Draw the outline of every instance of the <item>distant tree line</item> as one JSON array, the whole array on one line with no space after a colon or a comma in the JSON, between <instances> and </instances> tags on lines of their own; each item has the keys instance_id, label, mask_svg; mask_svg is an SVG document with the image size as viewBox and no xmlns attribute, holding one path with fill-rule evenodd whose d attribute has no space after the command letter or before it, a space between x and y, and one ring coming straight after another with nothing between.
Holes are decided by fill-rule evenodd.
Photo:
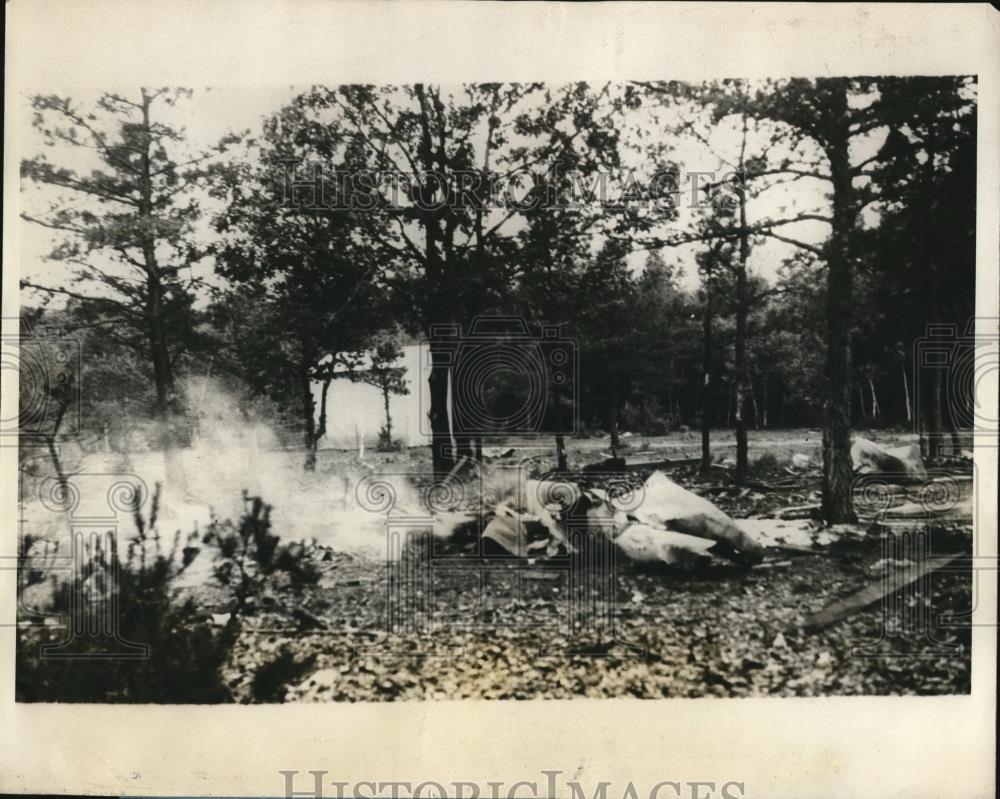
<instances>
[{"instance_id":1,"label":"distant tree line","mask_svg":"<svg viewBox=\"0 0 1000 799\"><path fill-rule=\"evenodd\" d=\"M658 434L701 426L706 457L713 428L736 430L738 481L746 478L748 429L818 425L823 429L824 515L830 522L850 520L850 429L863 425L908 425L923 432L931 457L959 421L940 374L915 374L912 348L930 323L964 326L975 310L976 86L972 77L916 77L593 85L500 84L313 87L267 117L259 134L234 134L199 153L165 113L190 92L143 88L133 95L104 93L91 108L56 95L34 97L35 126L54 157L80 149L94 168L74 169L51 162L45 152L22 162L22 176L59 200L23 218L54 231L52 259L66 267L23 282L26 322L52 324L85 340L83 425L105 439L131 418L154 419L165 453L185 445L190 425L179 376L211 373L234 384L248 403L263 403L298 429L307 470L313 468L329 414L325 398L336 369L352 375L362 351L382 354L367 378L387 396L403 387L392 365L399 336L426 340L434 469L446 473L459 456L479 457L484 438L504 430L482 427L452 442L448 388L476 351L455 344L478 317L508 315L526 319L532 336L548 326L577 345L579 364L570 384L485 383L479 401L499 419L524 399L518 392L543 391L546 407L538 432L558 433L553 446L564 468L566 420L578 418L583 431L610 435L613 450L623 432ZM720 178L703 181L698 209L681 213L689 188L655 188L661 203L546 203L547 193L615 171L632 171L639 192L654 193L654 176L681 172L677 150L685 142L717 157ZM520 202L497 206L486 201L493 176L528 175ZM318 175L326 203L289 191L289 172ZM411 176L401 187L337 180L323 176L383 173ZM770 198L799 185L811 186L816 205L785 207ZM64 432L49 413L40 430L51 444ZM786 253L768 267L765 281L760 259L775 251ZM802 225L821 225L822 237L802 237Z\"/></svg>"}]
</instances>

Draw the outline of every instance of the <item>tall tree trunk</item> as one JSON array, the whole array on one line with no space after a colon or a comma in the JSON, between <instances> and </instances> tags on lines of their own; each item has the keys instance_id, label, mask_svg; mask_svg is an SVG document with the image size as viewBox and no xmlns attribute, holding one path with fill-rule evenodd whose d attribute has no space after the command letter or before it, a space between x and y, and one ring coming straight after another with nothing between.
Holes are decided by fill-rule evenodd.
<instances>
[{"instance_id":1,"label":"tall tree trunk","mask_svg":"<svg viewBox=\"0 0 1000 799\"><path fill-rule=\"evenodd\" d=\"M748 466L748 441L745 402L746 394L747 364L746 349L748 300L747 295L747 267L749 252L749 235L746 208L747 203L744 168L744 162L747 132L747 117L744 112L743 121L743 136L740 154L739 167L744 184L739 189L739 259L736 271L736 310L735 353L736 401L735 410L736 468L734 477L737 484L742 485L747 478Z\"/></svg>"},{"instance_id":2,"label":"tall tree trunk","mask_svg":"<svg viewBox=\"0 0 1000 799\"><path fill-rule=\"evenodd\" d=\"M382 388L385 417L385 444L387 449L392 449L393 445L392 428L392 423L390 409L390 393L387 386Z\"/></svg>"},{"instance_id":3,"label":"tall tree trunk","mask_svg":"<svg viewBox=\"0 0 1000 799\"><path fill-rule=\"evenodd\" d=\"M60 405L54 420L52 430L46 437L46 444L56 475L61 496L68 499L68 482L57 447L57 439L65 413L69 406L70 400L66 399Z\"/></svg>"},{"instance_id":4,"label":"tall tree trunk","mask_svg":"<svg viewBox=\"0 0 1000 799\"><path fill-rule=\"evenodd\" d=\"M58 450L55 436L46 436L46 442L48 451L55 470L61 496L68 498L68 483Z\"/></svg>"},{"instance_id":5,"label":"tall tree trunk","mask_svg":"<svg viewBox=\"0 0 1000 799\"><path fill-rule=\"evenodd\" d=\"M155 394L154 417L157 422L160 447L164 455L166 483L176 491L183 494L187 489L183 465L177 449L179 441L178 418L180 410L176 395L172 362L165 328L162 277L156 254L153 215L154 211L151 157L151 135L145 135L140 155L139 193L138 210L144 225L142 236L143 269L146 277L146 300L145 304L146 332L153 369ZM150 109L152 98L144 87L142 93L142 127L148 132L151 128Z\"/></svg>"},{"instance_id":6,"label":"tall tree trunk","mask_svg":"<svg viewBox=\"0 0 1000 799\"><path fill-rule=\"evenodd\" d=\"M921 403L917 420L918 438L921 457L925 458L929 457L929 446L927 433L928 427L927 418L930 410L927 407L927 403Z\"/></svg>"},{"instance_id":7,"label":"tall tree trunk","mask_svg":"<svg viewBox=\"0 0 1000 799\"><path fill-rule=\"evenodd\" d=\"M906 369L905 360L901 362L904 392L907 422L912 424L913 420L912 407Z\"/></svg>"},{"instance_id":8,"label":"tall tree trunk","mask_svg":"<svg viewBox=\"0 0 1000 799\"><path fill-rule=\"evenodd\" d=\"M711 270L706 272L705 289L705 297L706 303L703 321L703 354L702 361L703 377L701 393L702 399L701 430L701 472L706 473L711 465L711 456L710 443L714 388L711 377L713 349L712 345L714 313L713 301L714 297Z\"/></svg>"},{"instance_id":9,"label":"tall tree trunk","mask_svg":"<svg viewBox=\"0 0 1000 799\"><path fill-rule=\"evenodd\" d=\"M941 453L941 447L943 432L942 393L942 379L943 369L934 369L932 373L930 412L928 439L928 456L932 458L938 457Z\"/></svg>"},{"instance_id":10,"label":"tall tree trunk","mask_svg":"<svg viewBox=\"0 0 1000 799\"><path fill-rule=\"evenodd\" d=\"M827 337L827 395L823 436L822 516L830 524L856 521L852 498L853 468L851 457L851 406L852 384L850 331L852 322L853 282L850 241L856 218L849 153L849 131L846 80L837 79L837 92L832 94L832 112L842 118L842 124L832 132L825 146L833 184L833 214L831 235L828 243L826 315Z\"/></svg>"},{"instance_id":11,"label":"tall tree trunk","mask_svg":"<svg viewBox=\"0 0 1000 799\"><path fill-rule=\"evenodd\" d=\"M465 430L459 430L458 420L467 420L471 418L481 418L476 414L462 413L461 404L468 397L465 390L457 390L454 381L454 376L462 373L458 363L462 356L463 347L453 347L451 355L449 373L453 378L451 395L454 450L454 458L458 460L463 458L474 459L474 435L483 431L481 429ZM473 387L464 386L459 388L469 389Z\"/></svg>"},{"instance_id":12,"label":"tall tree trunk","mask_svg":"<svg viewBox=\"0 0 1000 799\"><path fill-rule=\"evenodd\" d=\"M961 432L956 421L956 410L949 405L948 423L949 427L952 450L953 455L958 455L962 450Z\"/></svg>"},{"instance_id":13,"label":"tall tree trunk","mask_svg":"<svg viewBox=\"0 0 1000 799\"><path fill-rule=\"evenodd\" d=\"M158 280L147 281L150 294L150 302L148 326L149 330L147 337L152 362L156 400L155 415L164 420L168 420L175 410L175 392L173 372L170 356L161 327L162 310L160 296L161 288L158 284Z\"/></svg>"},{"instance_id":14,"label":"tall tree trunk","mask_svg":"<svg viewBox=\"0 0 1000 799\"><path fill-rule=\"evenodd\" d=\"M316 466L318 438L316 434L315 404L313 399L311 382L310 370L308 365L309 361L304 360L300 370L300 396L303 427L303 441L305 452L305 457L303 467L305 471L314 471Z\"/></svg>"},{"instance_id":15,"label":"tall tree trunk","mask_svg":"<svg viewBox=\"0 0 1000 799\"><path fill-rule=\"evenodd\" d=\"M561 388L559 384L553 381L552 386L553 407L555 423L558 431L565 430L564 424L563 401ZM560 431L555 436L555 441L556 457L557 463L556 467L558 471L563 472L568 471L568 462L564 436Z\"/></svg>"},{"instance_id":16,"label":"tall tree trunk","mask_svg":"<svg viewBox=\"0 0 1000 799\"><path fill-rule=\"evenodd\" d=\"M333 378L333 374L328 374L323 378L319 406L319 414L318 423L313 438L313 462L315 463L318 450L318 443L325 437L327 430L327 423L328 393Z\"/></svg>"},{"instance_id":17,"label":"tall tree trunk","mask_svg":"<svg viewBox=\"0 0 1000 799\"><path fill-rule=\"evenodd\" d=\"M428 315L431 367L428 379L430 394L429 420L431 429L433 470L438 476L449 473L454 463L454 448L452 443L448 404L448 392L451 354L454 348L453 341L442 338L441 327L452 322L453 316L450 309L453 298L448 293L451 264L444 259L439 248L443 238L438 211L426 208L422 214L421 221L425 235L424 255L427 287L432 300ZM421 133L418 155L422 166L429 174L447 168L445 163L437 164L431 132L430 111L427 88L418 82L413 88L420 105L419 122ZM458 402L459 398L453 395L453 401Z\"/></svg>"},{"instance_id":18,"label":"tall tree trunk","mask_svg":"<svg viewBox=\"0 0 1000 799\"><path fill-rule=\"evenodd\" d=\"M564 436L561 434L555 435L555 442L557 465L556 464L557 471L564 472L568 471L568 462L567 453Z\"/></svg>"},{"instance_id":19,"label":"tall tree trunk","mask_svg":"<svg viewBox=\"0 0 1000 799\"><path fill-rule=\"evenodd\" d=\"M613 457L618 458L618 449L620 445L619 434L618 414L619 392L618 376L613 374L611 382L610 415L609 421L610 433L610 445Z\"/></svg>"},{"instance_id":20,"label":"tall tree trunk","mask_svg":"<svg viewBox=\"0 0 1000 799\"><path fill-rule=\"evenodd\" d=\"M436 474L447 474L454 464L454 456L448 412L448 388L450 355L452 348L452 343L432 339L430 343L431 361L431 368L429 376L430 402L429 417L432 440L432 457L433 469Z\"/></svg>"},{"instance_id":21,"label":"tall tree trunk","mask_svg":"<svg viewBox=\"0 0 1000 799\"><path fill-rule=\"evenodd\" d=\"M870 375L868 377L868 382L871 394L872 419L877 419L879 415L879 406L874 383Z\"/></svg>"},{"instance_id":22,"label":"tall tree trunk","mask_svg":"<svg viewBox=\"0 0 1000 799\"><path fill-rule=\"evenodd\" d=\"M764 429L768 429L768 382L766 377L763 382L762 393L763 393L762 402L762 425Z\"/></svg>"}]
</instances>

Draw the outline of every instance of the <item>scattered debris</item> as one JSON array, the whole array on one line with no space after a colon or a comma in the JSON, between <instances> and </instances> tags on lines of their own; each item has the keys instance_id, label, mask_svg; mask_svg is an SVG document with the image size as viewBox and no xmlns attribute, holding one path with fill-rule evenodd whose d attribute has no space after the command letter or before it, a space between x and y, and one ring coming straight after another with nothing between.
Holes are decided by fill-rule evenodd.
<instances>
[{"instance_id":1,"label":"scattered debris","mask_svg":"<svg viewBox=\"0 0 1000 799\"><path fill-rule=\"evenodd\" d=\"M973 516L972 494L962 498L955 498L946 497L937 501L933 494L928 490L919 502L909 501L887 509L884 513L885 517L896 518L912 518L934 516L935 518L944 517L971 521Z\"/></svg>"},{"instance_id":2,"label":"scattered debris","mask_svg":"<svg viewBox=\"0 0 1000 799\"><path fill-rule=\"evenodd\" d=\"M523 558L527 553L526 531L520 520L511 516L502 516L498 515L489 522L482 534L483 539L493 541L509 553Z\"/></svg>"},{"instance_id":3,"label":"scattered debris","mask_svg":"<svg viewBox=\"0 0 1000 799\"><path fill-rule=\"evenodd\" d=\"M930 512L927 507L923 504L915 502L904 502L906 503L889 508L885 511L885 515L891 517L901 518L920 517L927 516Z\"/></svg>"},{"instance_id":4,"label":"scattered debris","mask_svg":"<svg viewBox=\"0 0 1000 799\"><path fill-rule=\"evenodd\" d=\"M537 559L575 551L568 531L581 529L608 536L623 554L634 561L683 564L702 558L722 557L744 564L760 564L766 549L808 554L847 538L865 538L872 524L823 526L817 521L821 506L800 473L768 483L701 485L690 491L655 468L642 486L624 473L668 465L695 464L699 459L628 463L622 458L609 457L583 468L582 481L560 473L544 479L527 479L523 470L489 466L484 483L491 492L486 506L475 511L456 509L435 515L433 535L447 539L463 531L470 540L479 535L513 557ZM902 479L889 483L893 501L881 509L882 516L898 519L926 517L928 498L942 497L951 486L945 479L925 481L918 492L905 485L926 471L915 446L886 449L867 439L856 439L852 451L857 468ZM800 503L776 509L761 504L766 494L781 488L789 492L783 496ZM719 495L741 514L754 515L738 522L700 494ZM810 456L797 452L791 459L796 470L815 468ZM634 506L622 507L619 484L634 494ZM964 517L970 509L956 500L947 509ZM621 474L602 484L599 474ZM489 453L504 458L513 450L496 450Z\"/></svg>"},{"instance_id":5,"label":"scattered debris","mask_svg":"<svg viewBox=\"0 0 1000 799\"><path fill-rule=\"evenodd\" d=\"M817 534L817 526L805 520L785 521L770 519L745 519L740 522L740 527L762 547L781 547L789 549L809 551L814 544Z\"/></svg>"},{"instance_id":6,"label":"scattered debris","mask_svg":"<svg viewBox=\"0 0 1000 799\"><path fill-rule=\"evenodd\" d=\"M696 465L700 462L700 458L681 458L679 459L661 459L646 461L630 461L625 466L625 470L629 472L636 472L655 471L680 466Z\"/></svg>"},{"instance_id":7,"label":"scattered debris","mask_svg":"<svg viewBox=\"0 0 1000 799\"><path fill-rule=\"evenodd\" d=\"M585 495L589 504L586 513L589 528L593 531L602 531L607 533L613 538L617 537L630 523L627 514L620 509L614 507L608 499L607 493L600 489L590 489Z\"/></svg>"},{"instance_id":8,"label":"scattered debris","mask_svg":"<svg viewBox=\"0 0 1000 799\"><path fill-rule=\"evenodd\" d=\"M597 463L587 465L583 467L583 473L598 473L602 472L615 473L619 473L625 471L626 467L626 462L625 458L617 457L610 457Z\"/></svg>"},{"instance_id":9,"label":"scattered debris","mask_svg":"<svg viewBox=\"0 0 1000 799\"><path fill-rule=\"evenodd\" d=\"M327 625L325 621L311 612L301 607L296 607L292 609L292 616L299 625L300 630L327 630Z\"/></svg>"},{"instance_id":10,"label":"scattered debris","mask_svg":"<svg viewBox=\"0 0 1000 799\"><path fill-rule=\"evenodd\" d=\"M853 442L851 452L854 470L862 474L870 474L877 473L895 477L901 481L908 480L919 481L927 479L927 472L920 455L919 446L915 444L894 448L885 448L867 439L858 437Z\"/></svg>"},{"instance_id":11,"label":"scattered debris","mask_svg":"<svg viewBox=\"0 0 1000 799\"><path fill-rule=\"evenodd\" d=\"M792 457L791 461L792 465L795 469L804 470L810 468L812 465L812 461L810 457L802 453L795 453Z\"/></svg>"},{"instance_id":12,"label":"scattered debris","mask_svg":"<svg viewBox=\"0 0 1000 799\"><path fill-rule=\"evenodd\" d=\"M920 562L891 570L887 563L878 580L845 598L834 602L816 613L810 615L803 624L803 628L810 631L818 630L833 624L855 612L861 610L904 587L929 573L945 566L960 557L960 553L927 558Z\"/></svg>"},{"instance_id":13,"label":"scattered debris","mask_svg":"<svg viewBox=\"0 0 1000 799\"><path fill-rule=\"evenodd\" d=\"M475 524L478 520L478 516L470 512L466 512L452 511L435 514L432 529L432 533L436 538L445 539L451 538L460 530L470 524Z\"/></svg>"},{"instance_id":14,"label":"scattered debris","mask_svg":"<svg viewBox=\"0 0 1000 799\"><path fill-rule=\"evenodd\" d=\"M581 489L574 483L564 482L528 480L524 494L524 508L517 510L526 512L525 521L538 521L548 532L551 540L546 554L555 555L561 545L568 552L571 548L563 528L559 523L572 508L576 507L582 495Z\"/></svg>"},{"instance_id":15,"label":"scattered debris","mask_svg":"<svg viewBox=\"0 0 1000 799\"><path fill-rule=\"evenodd\" d=\"M482 538L519 558L541 550L549 557L574 550L567 530L583 521L589 533L608 535L626 555L640 561L656 560L671 564L716 554L741 563L760 563L764 547L714 504L677 484L660 471L654 471L641 487L624 481L618 490L585 487L571 480L527 480L513 470L499 470L492 475L491 507L476 512L448 511L436 515L433 528L434 536L446 539L471 526L482 525ZM621 489L632 492L630 499L622 496Z\"/></svg>"},{"instance_id":16,"label":"scattered debris","mask_svg":"<svg viewBox=\"0 0 1000 799\"><path fill-rule=\"evenodd\" d=\"M874 571L881 572L890 568L907 568L915 565L914 561L907 559L901 559L885 558L877 561L869 567L869 571Z\"/></svg>"},{"instance_id":17,"label":"scattered debris","mask_svg":"<svg viewBox=\"0 0 1000 799\"><path fill-rule=\"evenodd\" d=\"M515 448L487 447L488 448L483 448L482 453L486 458L495 459L508 458L513 456L515 452Z\"/></svg>"},{"instance_id":18,"label":"scattered debris","mask_svg":"<svg viewBox=\"0 0 1000 799\"><path fill-rule=\"evenodd\" d=\"M788 507L780 510L775 513L776 518L783 520L803 520L813 518L821 508L820 503L810 503L810 504Z\"/></svg>"},{"instance_id":19,"label":"scattered debris","mask_svg":"<svg viewBox=\"0 0 1000 799\"><path fill-rule=\"evenodd\" d=\"M669 565L690 563L701 557L708 557L710 549L717 543L711 540L642 524L632 524L615 539L615 544L631 559L642 562L653 562L660 561Z\"/></svg>"},{"instance_id":20,"label":"scattered debris","mask_svg":"<svg viewBox=\"0 0 1000 799\"><path fill-rule=\"evenodd\" d=\"M525 579L540 581L554 581L560 579L560 573L553 571L528 571L521 573Z\"/></svg>"},{"instance_id":21,"label":"scattered debris","mask_svg":"<svg viewBox=\"0 0 1000 799\"><path fill-rule=\"evenodd\" d=\"M712 540L721 544L717 551L739 561L755 563L762 559L762 547L742 530L732 519L709 501L678 485L661 472L657 471L650 476L643 487L643 500L632 514L638 521L654 527L661 527Z\"/></svg>"}]
</instances>

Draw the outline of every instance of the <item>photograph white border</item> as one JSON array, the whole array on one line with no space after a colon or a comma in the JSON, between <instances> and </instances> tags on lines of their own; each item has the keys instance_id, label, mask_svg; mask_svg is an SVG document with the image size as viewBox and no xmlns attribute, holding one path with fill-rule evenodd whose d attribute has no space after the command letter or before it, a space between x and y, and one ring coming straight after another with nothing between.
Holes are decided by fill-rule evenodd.
<instances>
[{"instance_id":1,"label":"photograph white border","mask_svg":"<svg viewBox=\"0 0 1000 799\"><path fill-rule=\"evenodd\" d=\"M745 798L994 796L996 571L982 572L976 599L971 696L946 697L861 697L664 700L476 701L260 706L129 706L14 704L15 575L0 572L0 651L0 792L153 795L279 796L285 787L278 770L327 770L329 781L476 781L542 780L542 771L558 769L589 787L607 781L613 799L631 782L643 793L662 780L743 782ZM134 85L266 87L280 85L544 80L554 82L853 75L974 74L979 80L979 170L977 240L977 317L998 318L998 187L1000 183L1000 14L986 5L615 3L334 2L230 0L11 0L7 4L5 130L16 131L24 94ZM20 141L7 137L4 149L3 317L7 326L18 311ZM997 448L976 448L980 556L997 556ZM0 447L0 554L16 554L16 448ZM17 401L17 381L4 372L3 405ZM983 401L997 400L995 372Z\"/></svg>"}]
</instances>

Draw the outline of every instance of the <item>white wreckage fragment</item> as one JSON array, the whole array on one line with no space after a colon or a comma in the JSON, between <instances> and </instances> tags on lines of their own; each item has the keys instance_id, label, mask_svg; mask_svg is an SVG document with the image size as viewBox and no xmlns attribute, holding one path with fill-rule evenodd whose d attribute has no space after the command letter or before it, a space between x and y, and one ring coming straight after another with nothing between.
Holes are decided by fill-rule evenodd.
<instances>
[{"instance_id":1,"label":"white wreckage fragment","mask_svg":"<svg viewBox=\"0 0 1000 799\"><path fill-rule=\"evenodd\" d=\"M526 557L544 552L547 556L573 551L568 532L570 524L584 523L589 533L607 535L627 557L640 561L659 561L669 564L689 563L694 559L718 555L746 563L759 563L763 556L763 546L714 505L670 480L661 472L654 472L637 495L640 501L623 507L603 489L582 487L572 482L537 480L519 480L513 475L499 475L494 485L492 516L481 533L483 537L515 556ZM435 536L448 537L475 517L465 513L441 514L435 521ZM529 542L529 525L539 525L547 534L547 540Z\"/></svg>"},{"instance_id":2,"label":"white wreckage fragment","mask_svg":"<svg viewBox=\"0 0 1000 799\"><path fill-rule=\"evenodd\" d=\"M660 471L652 473L644 486L644 495L642 501L631 515L641 523L712 540L720 544L714 552L747 563L759 563L763 556L763 547L742 529L727 515L710 502L677 484Z\"/></svg>"},{"instance_id":3,"label":"white wreckage fragment","mask_svg":"<svg viewBox=\"0 0 1000 799\"><path fill-rule=\"evenodd\" d=\"M640 562L661 562L671 565L688 564L700 557L710 556L709 550L716 545L715 541L635 522L614 539L616 544L627 557Z\"/></svg>"},{"instance_id":4,"label":"white wreckage fragment","mask_svg":"<svg viewBox=\"0 0 1000 799\"><path fill-rule=\"evenodd\" d=\"M812 465L812 459L807 455L803 453L796 453L792 455L791 464L794 469L801 470L809 469Z\"/></svg>"},{"instance_id":5,"label":"white wreckage fragment","mask_svg":"<svg viewBox=\"0 0 1000 799\"><path fill-rule=\"evenodd\" d=\"M820 547L828 546L841 540L846 536L863 537L865 533L865 527L850 525L837 525L829 527L823 527L806 519L787 520L783 519L761 518L759 519L743 519L740 523L743 530L760 544L765 547L807 551Z\"/></svg>"},{"instance_id":6,"label":"white wreckage fragment","mask_svg":"<svg viewBox=\"0 0 1000 799\"><path fill-rule=\"evenodd\" d=\"M510 515L496 515L487 525L482 534L483 539L492 541L511 554L520 557L526 557L528 550L526 530L520 519Z\"/></svg>"},{"instance_id":7,"label":"white wreckage fragment","mask_svg":"<svg viewBox=\"0 0 1000 799\"><path fill-rule=\"evenodd\" d=\"M437 538L442 539L448 539L457 533L459 529L477 521L478 517L476 514L470 512L456 511L446 511L435 514L432 529L432 535Z\"/></svg>"},{"instance_id":8,"label":"white wreckage fragment","mask_svg":"<svg viewBox=\"0 0 1000 799\"><path fill-rule=\"evenodd\" d=\"M927 477L927 472L920 455L919 447L915 444L892 448L885 448L867 439L858 437L853 441L851 451L852 460L855 471L861 474L881 474L895 477L901 480L924 481Z\"/></svg>"}]
</instances>

